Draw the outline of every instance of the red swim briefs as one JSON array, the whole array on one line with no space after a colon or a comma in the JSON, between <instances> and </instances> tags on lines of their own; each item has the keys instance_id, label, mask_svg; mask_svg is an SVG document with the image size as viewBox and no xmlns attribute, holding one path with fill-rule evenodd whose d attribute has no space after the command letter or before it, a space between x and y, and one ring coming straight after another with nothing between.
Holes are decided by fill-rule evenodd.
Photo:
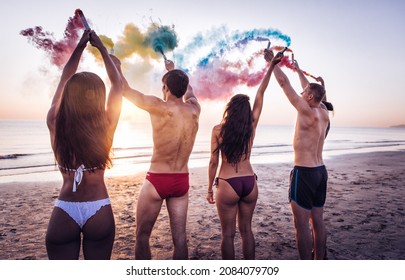
<instances>
[{"instance_id":1,"label":"red swim briefs","mask_svg":"<svg viewBox=\"0 0 405 280\"><path fill-rule=\"evenodd\" d=\"M158 193L163 200L170 197L180 197L187 193L189 189L189 173L159 173L147 172L146 178L155 188Z\"/></svg>"}]
</instances>

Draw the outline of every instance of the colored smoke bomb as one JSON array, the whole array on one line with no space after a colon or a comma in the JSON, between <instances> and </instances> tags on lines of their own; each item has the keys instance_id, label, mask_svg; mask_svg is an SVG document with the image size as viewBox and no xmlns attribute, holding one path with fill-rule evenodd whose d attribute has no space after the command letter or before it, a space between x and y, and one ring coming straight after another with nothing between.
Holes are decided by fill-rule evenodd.
<instances>
[{"instance_id":1,"label":"colored smoke bomb","mask_svg":"<svg viewBox=\"0 0 405 280\"><path fill-rule=\"evenodd\" d=\"M76 9L75 13L77 13L79 15L85 29L87 30L91 30L91 29L81 9Z\"/></svg>"},{"instance_id":2,"label":"colored smoke bomb","mask_svg":"<svg viewBox=\"0 0 405 280\"><path fill-rule=\"evenodd\" d=\"M177 47L177 35L171 27L167 26L161 26L155 24L149 31L146 37L146 42L151 46L154 51L162 54L164 60L167 60L165 53L166 51L170 51Z\"/></svg>"}]
</instances>

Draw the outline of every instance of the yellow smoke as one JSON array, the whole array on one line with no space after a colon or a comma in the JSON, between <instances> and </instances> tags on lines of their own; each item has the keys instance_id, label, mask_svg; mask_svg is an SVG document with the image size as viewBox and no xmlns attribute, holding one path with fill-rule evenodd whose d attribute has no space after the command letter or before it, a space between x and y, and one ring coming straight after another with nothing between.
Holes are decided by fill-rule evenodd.
<instances>
[{"instance_id":1,"label":"yellow smoke","mask_svg":"<svg viewBox=\"0 0 405 280\"><path fill-rule=\"evenodd\" d=\"M146 32L142 32L140 28L129 22L125 27L121 36L120 35L114 44L112 39L104 35L99 35L100 39L109 52L113 53L121 62L123 72L130 83L135 85L146 84L150 84L150 72L156 67L155 63L161 60L161 54L156 53L151 46L147 43L145 41L147 34L158 27L152 23L148 28ZM102 64L102 58L99 52L96 48L90 46L87 49L94 57L97 63ZM151 89L144 89L147 91Z\"/></svg>"},{"instance_id":2,"label":"yellow smoke","mask_svg":"<svg viewBox=\"0 0 405 280\"><path fill-rule=\"evenodd\" d=\"M149 58L158 59L159 55L155 53L153 49L149 46L145 44L145 39L146 35L136 26L131 23L126 25L123 34L115 45L115 54L118 58L123 59L130 57L134 54L138 54L141 58Z\"/></svg>"},{"instance_id":3,"label":"yellow smoke","mask_svg":"<svg viewBox=\"0 0 405 280\"><path fill-rule=\"evenodd\" d=\"M114 44L111 38L108 37L104 35L99 35L99 37L104 46L106 47L108 51L110 51L114 49ZM94 56L97 61L102 61L102 58L100 52L94 47L90 46L88 49L90 53Z\"/></svg>"},{"instance_id":4,"label":"yellow smoke","mask_svg":"<svg viewBox=\"0 0 405 280\"><path fill-rule=\"evenodd\" d=\"M160 54L158 54L152 49L150 45L145 43L146 34L152 30L158 28L152 24L148 29L146 33L142 32L138 27L131 23L130 23L125 26L122 36L120 36L115 44L112 39L104 35L99 35L100 39L108 50L113 50L114 55L118 57L121 60L128 58L135 54L139 55L141 58L148 59L153 59L157 60L161 58ZM88 49L90 53L94 56L97 61L101 62L102 58L98 50L93 47L89 47Z\"/></svg>"}]
</instances>

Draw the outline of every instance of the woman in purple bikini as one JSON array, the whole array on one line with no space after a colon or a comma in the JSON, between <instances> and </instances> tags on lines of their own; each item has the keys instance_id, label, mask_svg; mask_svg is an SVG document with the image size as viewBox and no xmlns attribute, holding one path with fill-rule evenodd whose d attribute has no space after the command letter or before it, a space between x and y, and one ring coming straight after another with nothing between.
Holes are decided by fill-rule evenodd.
<instances>
[{"instance_id":1,"label":"woman in purple bikini","mask_svg":"<svg viewBox=\"0 0 405 280\"><path fill-rule=\"evenodd\" d=\"M222 238L221 247L222 259L235 259L234 240L236 229L236 219L238 219L238 226L242 239L244 259L255 259L255 241L251 226L252 218L258 196L257 178L250 163L250 156L256 129L262 109L264 94L269 82L274 67L281 59L282 55L273 57L273 52L266 49L264 57L266 61L270 62L269 67L257 92L252 110L251 108L248 95L238 94L231 98L225 110L222 122L213 128L211 139L211 155L208 173L208 190L207 199L209 203L216 204L222 230ZM214 201L213 186L217 186L216 197ZM221 155L221 165L218 176L217 171L219 164L220 153Z\"/></svg>"},{"instance_id":2,"label":"woman in purple bikini","mask_svg":"<svg viewBox=\"0 0 405 280\"><path fill-rule=\"evenodd\" d=\"M79 259L81 245L85 259L110 259L115 235L115 223L110 201L104 179L104 170L111 166L110 151L115 131L121 111L122 99L122 87L120 75L113 62L114 57L110 57L106 49L94 31L86 30L65 66L53 99L52 104L47 116L47 124L50 132L51 144L57 163L63 178L63 183L48 225L46 237L46 246L49 259ZM88 42L100 51L111 83L111 87L107 100L105 84L99 76L90 72L84 72L76 73L82 54Z\"/></svg>"}]
</instances>

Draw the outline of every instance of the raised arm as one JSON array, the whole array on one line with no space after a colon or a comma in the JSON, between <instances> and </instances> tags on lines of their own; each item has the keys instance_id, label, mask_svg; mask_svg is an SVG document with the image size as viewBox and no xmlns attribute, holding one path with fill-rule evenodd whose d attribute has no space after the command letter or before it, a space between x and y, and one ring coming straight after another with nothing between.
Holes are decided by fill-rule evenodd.
<instances>
[{"instance_id":1,"label":"raised arm","mask_svg":"<svg viewBox=\"0 0 405 280\"><path fill-rule=\"evenodd\" d=\"M297 61L293 58L292 57L292 62L293 66L298 74L300 81L302 89L306 89L304 88L309 85L309 81L308 80L301 70Z\"/></svg>"},{"instance_id":2,"label":"raised arm","mask_svg":"<svg viewBox=\"0 0 405 280\"><path fill-rule=\"evenodd\" d=\"M186 92L183 98L185 99L183 100L187 103L194 105L198 111L199 112L201 111L201 107L196 96L195 95L192 86L189 84Z\"/></svg>"},{"instance_id":3,"label":"raised arm","mask_svg":"<svg viewBox=\"0 0 405 280\"><path fill-rule=\"evenodd\" d=\"M47 116L47 122L48 128L53 132L55 128L55 120L56 116L62 96L64 88L68 80L76 73L80 60L82 54L88 42L90 37L89 35L90 31L84 31L84 32L79 42L73 52L71 56L66 64L63 69L61 77L56 90L49 110Z\"/></svg>"},{"instance_id":4,"label":"raised arm","mask_svg":"<svg viewBox=\"0 0 405 280\"><path fill-rule=\"evenodd\" d=\"M294 59L294 55L292 59L293 61L293 65L295 69L299 76L300 82L303 89L309 85L309 81L308 80L300 68L297 61ZM333 109L333 105L332 107L331 103L327 102L326 93L322 101L324 102L324 104L328 110L332 111ZM321 83L321 84L324 88L326 91L325 84L325 83L322 77L321 78L320 76L315 78L316 81Z\"/></svg>"},{"instance_id":5,"label":"raised arm","mask_svg":"<svg viewBox=\"0 0 405 280\"><path fill-rule=\"evenodd\" d=\"M280 67L276 65L273 71L277 81L287 97L291 104L299 111L308 110L309 106L307 102L297 94L291 85L291 84L288 78L285 74L280 68Z\"/></svg>"},{"instance_id":6,"label":"raised arm","mask_svg":"<svg viewBox=\"0 0 405 280\"><path fill-rule=\"evenodd\" d=\"M111 83L110 91L108 97L106 110L107 116L109 123L110 127L114 132L117 125L121 111L122 105L122 100L123 88L120 74L115 65L113 59L117 59L109 55L107 50L101 41L98 35L94 31L90 31L90 43L99 50L104 62L108 77Z\"/></svg>"},{"instance_id":7,"label":"raised arm","mask_svg":"<svg viewBox=\"0 0 405 280\"><path fill-rule=\"evenodd\" d=\"M269 62L269 67L257 91L252 111L253 121L253 127L256 128L262 111L264 96L264 94L268 86L270 79L272 71L273 73L274 67L281 60L274 59L273 61L274 56L273 52L271 50L265 49L264 52L264 57L267 62Z\"/></svg>"},{"instance_id":8,"label":"raised arm","mask_svg":"<svg viewBox=\"0 0 405 280\"><path fill-rule=\"evenodd\" d=\"M321 84L324 88L326 90L324 79L320 76L314 79L316 80L316 81L321 83Z\"/></svg>"},{"instance_id":9,"label":"raised arm","mask_svg":"<svg viewBox=\"0 0 405 280\"><path fill-rule=\"evenodd\" d=\"M162 102L160 99L154 96L150 95L146 95L141 92L130 87L130 86L122 71L121 64L120 60L119 59L115 57L114 60L115 65L117 69L120 74L123 88L123 93L124 97L136 106L146 111L151 112Z\"/></svg>"},{"instance_id":10,"label":"raised arm","mask_svg":"<svg viewBox=\"0 0 405 280\"><path fill-rule=\"evenodd\" d=\"M316 81L321 83L321 84L325 90L326 91L326 89L324 79L320 76L319 76L315 78ZM324 96L324 97L322 101L325 102L327 102L326 92Z\"/></svg>"},{"instance_id":11,"label":"raised arm","mask_svg":"<svg viewBox=\"0 0 405 280\"><path fill-rule=\"evenodd\" d=\"M327 101L327 95L325 92L324 98L322 100L321 107L322 105L329 111L334 111L334 109L333 104ZM321 84L324 88L326 93L325 83L322 77L321 78L320 76L316 78L316 81L321 83Z\"/></svg>"}]
</instances>

